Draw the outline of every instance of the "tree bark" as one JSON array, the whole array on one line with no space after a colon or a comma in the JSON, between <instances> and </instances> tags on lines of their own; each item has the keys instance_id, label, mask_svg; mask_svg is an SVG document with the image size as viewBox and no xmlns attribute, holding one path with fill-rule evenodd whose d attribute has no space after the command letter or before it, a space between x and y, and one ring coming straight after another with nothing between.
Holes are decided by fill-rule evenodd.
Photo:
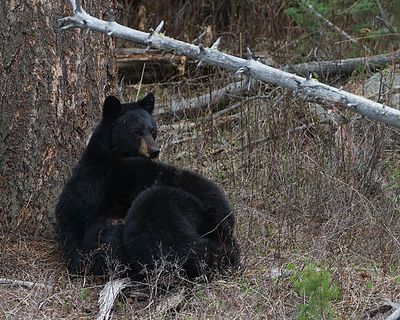
<instances>
[{"instance_id":1,"label":"tree bark","mask_svg":"<svg viewBox=\"0 0 400 320\"><path fill-rule=\"evenodd\" d=\"M98 121L104 96L113 90L115 81L115 68L112 58L114 42L111 38L103 36L92 37L84 31L79 34L67 34L58 30L57 18L70 9L68 2L52 0L44 1L23 1L1 0L0 5L0 143L0 215L2 222L0 232L14 230L31 234L41 234L44 230L47 236L54 232L54 206L65 182L71 173L71 169L76 163L94 125ZM107 19L104 13L114 1L99 0L86 3L90 10Z\"/></svg>"}]
</instances>

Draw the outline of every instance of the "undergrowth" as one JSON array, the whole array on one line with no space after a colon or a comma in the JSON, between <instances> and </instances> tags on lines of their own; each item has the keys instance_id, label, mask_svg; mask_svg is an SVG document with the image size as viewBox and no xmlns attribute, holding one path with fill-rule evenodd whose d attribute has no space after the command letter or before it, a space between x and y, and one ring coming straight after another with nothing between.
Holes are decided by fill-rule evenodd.
<instances>
[{"instance_id":1,"label":"undergrowth","mask_svg":"<svg viewBox=\"0 0 400 320\"><path fill-rule=\"evenodd\" d=\"M296 318L300 320L315 319L334 319L336 318L334 309L330 306L330 302L340 299L340 290L338 284L333 281L331 272L325 268L321 268L312 263L308 263L303 269L298 271L294 270L293 274L289 277L296 292L304 301L298 308L298 314Z\"/></svg>"}]
</instances>

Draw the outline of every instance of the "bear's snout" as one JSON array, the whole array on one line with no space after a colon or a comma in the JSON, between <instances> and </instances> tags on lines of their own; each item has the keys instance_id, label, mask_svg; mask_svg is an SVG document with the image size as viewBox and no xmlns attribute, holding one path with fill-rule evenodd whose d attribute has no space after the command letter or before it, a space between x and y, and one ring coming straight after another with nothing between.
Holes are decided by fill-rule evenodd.
<instances>
[{"instance_id":1,"label":"bear's snout","mask_svg":"<svg viewBox=\"0 0 400 320\"><path fill-rule=\"evenodd\" d=\"M160 151L155 144L154 138L150 135L145 135L145 136L141 138L140 144L138 152L141 156L152 159L157 157L159 155Z\"/></svg>"},{"instance_id":2,"label":"bear's snout","mask_svg":"<svg viewBox=\"0 0 400 320\"><path fill-rule=\"evenodd\" d=\"M149 151L149 157L152 159L158 157L158 156L160 152L161 151L157 148L154 148L156 149Z\"/></svg>"}]
</instances>

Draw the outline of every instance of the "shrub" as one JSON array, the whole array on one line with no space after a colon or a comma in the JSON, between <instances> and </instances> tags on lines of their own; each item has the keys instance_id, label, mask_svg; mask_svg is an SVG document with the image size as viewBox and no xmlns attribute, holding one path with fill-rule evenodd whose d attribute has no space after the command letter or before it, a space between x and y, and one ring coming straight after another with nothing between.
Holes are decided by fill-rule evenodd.
<instances>
[{"instance_id":1,"label":"shrub","mask_svg":"<svg viewBox=\"0 0 400 320\"><path fill-rule=\"evenodd\" d=\"M303 320L310 319L331 319L335 318L334 310L329 306L330 302L339 299L340 295L340 291L338 285L332 281L332 276L329 270L320 268L310 262L303 270L295 272L291 277L291 281L297 294L304 298L304 303L298 307L298 314L297 319Z\"/></svg>"}]
</instances>

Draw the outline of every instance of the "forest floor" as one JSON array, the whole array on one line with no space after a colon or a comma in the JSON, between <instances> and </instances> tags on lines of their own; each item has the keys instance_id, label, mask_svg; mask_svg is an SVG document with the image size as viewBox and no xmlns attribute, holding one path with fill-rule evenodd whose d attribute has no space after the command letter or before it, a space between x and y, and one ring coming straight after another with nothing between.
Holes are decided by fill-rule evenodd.
<instances>
[{"instance_id":1,"label":"forest floor","mask_svg":"<svg viewBox=\"0 0 400 320\"><path fill-rule=\"evenodd\" d=\"M400 172L399 131L347 112L341 113L348 121L340 126L320 120L315 105L301 101L286 90L257 83L245 97L231 97L230 106L240 101L240 107L216 118L208 110L192 115L181 115L180 119L159 118L160 161L192 169L216 181L227 193L237 218L236 236L241 247L241 269L229 276L218 276L213 281L187 285L174 287L169 291L160 293L152 280L144 287L133 286L125 290L115 306L113 319L330 319L385 319L393 310L384 308L375 314L367 312L384 304L385 300L400 302ZM0 280L0 317L6 319L93 319L98 315L98 296L107 279L91 277L70 277L55 240L18 238L0 234L0 245L3 249L0 266L0 277L26 282L22 284L6 284ZM210 86L201 80L192 79L156 89L160 105L168 94L189 97L195 88ZM347 83L345 90L362 94L362 82ZM230 81L225 75L217 74L210 82L216 87ZM180 300L170 308L163 307L172 296ZM155 90L151 85L143 90Z\"/></svg>"},{"instance_id":2,"label":"forest floor","mask_svg":"<svg viewBox=\"0 0 400 320\"><path fill-rule=\"evenodd\" d=\"M295 94L282 88L256 82L250 91L241 95L229 94L229 99L198 112L182 113L174 118L158 117L160 154L159 160L196 171L215 181L225 190L237 216L236 236L241 248L240 269L229 276L218 275L211 281L188 284L183 280L166 291L159 288L157 274L144 285L133 285L123 291L114 308L112 319L386 319L400 304L400 131L333 106L326 108L302 100ZM146 31L165 20L165 35L189 42L197 38L206 48L219 37L223 38L220 50L244 57L247 45L259 56L275 67L311 61L324 61L367 56L399 50L398 1L249 1L147 1L120 1L124 24ZM55 239L5 234L0 225L0 319L95 319L99 313L98 296L110 277L71 277L66 270L66 264ZM365 63L350 74L320 76L319 81L397 108L400 104L400 64L395 64L373 75ZM169 106L169 97L188 99L223 87L233 80L231 74L204 65L198 70L186 68L184 77L142 87L141 93L155 91L158 106ZM139 86L122 87L125 100L134 100ZM159 74L149 63L145 75ZM130 71L131 75L142 76L142 70ZM126 41L120 41L118 46L132 46ZM215 114L225 108L230 108L230 112ZM368 80L373 76L376 80L371 87Z\"/></svg>"}]
</instances>

